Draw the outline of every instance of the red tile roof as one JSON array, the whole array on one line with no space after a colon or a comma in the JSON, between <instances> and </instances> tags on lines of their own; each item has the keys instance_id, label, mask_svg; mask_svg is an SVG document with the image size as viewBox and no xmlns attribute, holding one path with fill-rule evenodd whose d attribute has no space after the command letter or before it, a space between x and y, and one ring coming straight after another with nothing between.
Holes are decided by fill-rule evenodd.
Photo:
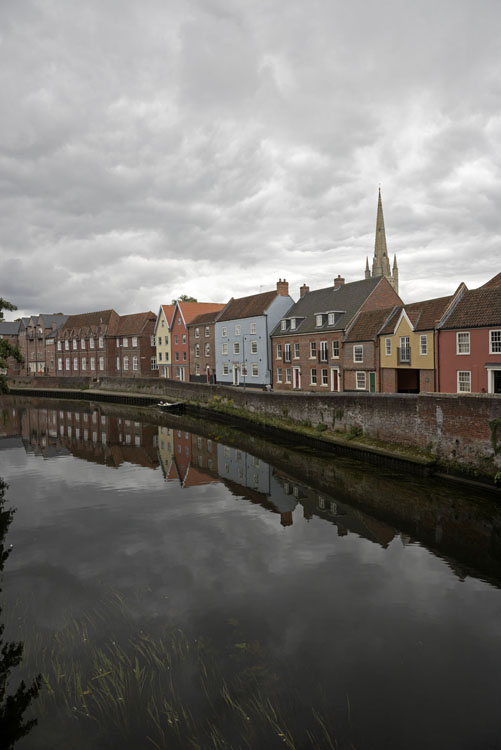
<instances>
[{"instance_id":1,"label":"red tile roof","mask_svg":"<svg viewBox=\"0 0 501 750\"><path fill-rule=\"evenodd\" d=\"M120 316L116 333L116 335L137 335L141 334L148 321L156 321L156 315L151 311Z\"/></svg>"},{"instance_id":2,"label":"red tile roof","mask_svg":"<svg viewBox=\"0 0 501 750\"><path fill-rule=\"evenodd\" d=\"M491 279L484 284L481 288L497 287L501 287L501 272L500 272Z\"/></svg>"},{"instance_id":3,"label":"red tile roof","mask_svg":"<svg viewBox=\"0 0 501 750\"><path fill-rule=\"evenodd\" d=\"M224 304L214 303L208 303L178 302L178 305L182 312L183 317L186 324L190 323L195 317L203 313L219 311L223 309Z\"/></svg>"},{"instance_id":4,"label":"red tile roof","mask_svg":"<svg viewBox=\"0 0 501 750\"><path fill-rule=\"evenodd\" d=\"M388 319L395 307L390 308L361 312L355 320L354 324L349 331L344 340L348 342L359 341L367 341L375 339L379 331L383 325Z\"/></svg>"},{"instance_id":5,"label":"red tile roof","mask_svg":"<svg viewBox=\"0 0 501 750\"><path fill-rule=\"evenodd\" d=\"M437 298L409 304L402 307L398 308L399 312L393 314L380 332L382 334L389 334L393 333L400 314L400 310L404 309L413 326L414 330L419 331L430 330L434 329L446 311L449 305L453 299L454 295Z\"/></svg>"},{"instance_id":6,"label":"red tile roof","mask_svg":"<svg viewBox=\"0 0 501 750\"><path fill-rule=\"evenodd\" d=\"M445 329L462 328L469 328L487 326L501 326L501 286L493 286L485 285L477 289L466 291L449 316L441 327Z\"/></svg>"},{"instance_id":7,"label":"red tile roof","mask_svg":"<svg viewBox=\"0 0 501 750\"><path fill-rule=\"evenodd\" d=\"M161 307L163 311L169 327L170 327L171 323L172 316L174 312L175 306L175 305L170 304L172 305L161 305Z\"/></svg>"},{"instance_id":8,"label":"red tile roof","mask_svg":"<svg viewBox=\"0 0 501 750\"><path fill-rule=\"evenodd\" d=\"M99 329L104 329L107 325L108 329L107 333L115 333L117 322L118 324L118 314L112 309L108 310L78 314L68 316L67 320L60 330L61 333L83 329L91 329L95 331Z\"/></svg>"}]
</instances>

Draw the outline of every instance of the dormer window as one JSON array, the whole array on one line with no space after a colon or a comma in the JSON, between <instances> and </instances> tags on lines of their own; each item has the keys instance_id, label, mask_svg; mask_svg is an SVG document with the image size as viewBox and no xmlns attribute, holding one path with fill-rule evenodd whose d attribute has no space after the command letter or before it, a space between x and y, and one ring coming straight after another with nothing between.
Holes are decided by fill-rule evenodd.
<instances>
[{"instance_id":1,"label":"dormer window","mask_svg":"<svg viewBox=\"0 0 501 750\"><path fill-rule=\"evenodd\" d=\"M291 330L295 330L296 328L296 319L294 318L293 317L290 321L290 326Z\"/></svg>"},{"instance_id":2,"label":"dormer window","mask_svg":"<svg viewBox=\"0 0 501 750\"><path fill-rule=\"evenodd\" d=\"M334 325L335 321L335 314L333 313L328 313L328 325Z\"/></svg>"},{"instance_id":3,"label":"dormer window","mask_svg":"<svg viewBox=\"0 0 501 750\"><path fill-rule=\"evenodd\" d=\"M318 314L315 316L316 322L316 327L321 327L323 324L323 316L322 314Z\"/></svg>"},{"instance_id":4,"label":"dormer window","mask_svg":"<svg viewBox=\"0 0 501 750\"><path fill-rule=\"evenodd\" d=\"M287 322L286 320L282 320L281 323L281 331L285 331L287 327Z\"/></svg>"}]
</instances>

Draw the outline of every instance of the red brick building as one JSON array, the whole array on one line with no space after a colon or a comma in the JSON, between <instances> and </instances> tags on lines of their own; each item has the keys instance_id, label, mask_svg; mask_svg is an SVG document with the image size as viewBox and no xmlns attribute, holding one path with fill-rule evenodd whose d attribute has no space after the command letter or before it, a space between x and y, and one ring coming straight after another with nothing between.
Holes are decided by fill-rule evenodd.
<instances>
[{"instance_id":1,"label":"red brick building","mask_svg":"<svg viewBox=\"0 0 501 750\"><path fill-rule=\"evenodd\" d=\"M191 382L216 383L215 321L219 315L219 310L200 314L187 325L188 332L189 352L189 378Z\"/></svg>"},{"instance_id":2,"label":"red brick building","mask_svg":"<svg viewBox=\"0 0 501 750\"><path fill-rule=\"evenodd\" d=\"M194 318L201 314L217 312L223 309L224 304L212 303L185 302L177 301L171 323L171 362L168 378L183 381L189 380L190 372L190 350L188 338L188 324L192 322Z\"/></svg>"},{"instance_id":3,"label":"red brick building","mask_svg":"<svg viewBox=\"0 0 501 750\"><path fill-rule=\"evenodd\" d=\"M154 341L154 333L156 321L156 316L152 311L120 316L115 336L115 374L120 376L133 378L140 377L158 377L158 366L156 358L156 349Z\"/></svg>"},{"instance_id":4,"label":"red brick building","mask_svg":"<svg viewBox=\"0 0 501 750\"><path fill-rule=\"evenodd\" d=\"M63 326L53 334L55 350L55 360L54 365L50 365L49 374L60 376L85 376L97 378L116 375L115 356L115 337L117 333L119 324L119 315L112 309L96 312L73 315L69 316Z\"/></svg>"},{"instance_id":5,"label":"red brick building","mask_svg":"<svg viewBox=\"0 0 501 750\"><path fill-rule=\"evenodd\" d=\"M4 339L6 341L14 348L19 348L19 332L21 321L13 321L11 322L0 320L0 339ZM20 376L23 372L23 365L11 356L7 358L7 366L4 370L0 370L0 375L6 375L10 377Z\"/></svg>"},{"instance_id":6,"label":"red brick building","mask_svg":"<svg viewBox=\"0 0 501 750\"><path fill-rule=\"evenodd\" d=\"M24 358L24 365L21 370L22 375L41 375L48 374L55 365L54 333L62 327L67 319L67 315L59 314L41 314L21 319L19 331L19 348Z\"/></svg>"},{"instance_id":7,"label":"red brick building","mask_svg":"<svg viewBox=\"0 0 501 750\"><path fill-rule=\"evenodd\" d=\"M464 290L458 302L440 324L437 333L437 347L439 367L437 391L448 393L501 393L501 273L482 286L473 290Z\"/></svg>"},{"instance_id":8,"label":"red brick building","mask_svg":"<svg viewBox=\"0 0 501 750\"><path fill-rule=\"evenodd\" d=\"M390 308L396 305L401 305L402 301L385 277L370 278L346 284L339 275L334 281L333 286L311 292L305 284L300 288L300 298L281 320L272 333L273 363L273 386L275 390L302 390L318 392L332 391L337 392L345 389L342 349L346 331L357 314L367 311Z\"/></svg>"},{"instance_id":9,"label":"red brick building","mask_svg":"<svg viewBox=\"0 0 501 750\"><path fill-rule=\"evenodd\" d=\"M357 314L350 325L343 340L342 351L342 367L344 375L344 391L361 391L377 392L381 391L380 372L380 355L378 334L393 312L399 308L393 307L380 310L363 311Z\"/></svg>"}]
</instances>

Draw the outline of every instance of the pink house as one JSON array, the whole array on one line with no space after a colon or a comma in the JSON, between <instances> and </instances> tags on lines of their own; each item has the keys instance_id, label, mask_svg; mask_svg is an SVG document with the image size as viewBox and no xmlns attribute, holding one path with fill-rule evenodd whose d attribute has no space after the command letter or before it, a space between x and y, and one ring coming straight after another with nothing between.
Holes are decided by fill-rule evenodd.
<instances>
[{"instance_id":1,"label":"pink house","mask_svg":"<svg viewBox=\"0 0 501 750\"><path fill-rule=\"evenodd\" d=\"M501 393L501 273L482 286L473 290L464 290L456 304L440 323L437 333L438 377L438 391L448 393Z\"/></svg>"}]
</instances>

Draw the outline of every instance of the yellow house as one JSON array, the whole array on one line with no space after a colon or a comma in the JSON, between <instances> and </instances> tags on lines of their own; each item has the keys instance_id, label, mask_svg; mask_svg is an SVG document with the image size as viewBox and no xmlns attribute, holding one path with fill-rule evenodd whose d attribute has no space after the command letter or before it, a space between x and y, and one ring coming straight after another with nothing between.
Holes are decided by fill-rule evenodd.
<instances>
[{"instance_id":1,"label":"yellow house","mask_svg":"<svg viewBox=\"0 0 501 750\"><path fill-rule=\"evenodd\" d=\"M174 447L173 432L172 428L164 426L158 426L158 456L163 473L165 478L169 478L171 471L171 466L174 453Z\"/></svg>"},{"instance_id":2,"label":"yellow house","mask_svg":"<svg viewBox=\"0 0 501 750\"><path fill-rule=\"evenodd\" d=\"M166 378L170 376L171 356L171 334L170 330L172 318L175 307L174 305L161 305L158 316L154 332L156 352L157 363L159 370L159 376Z\"/></svg>"},{"instance_id":3,"label":"yellow house","mask_svg":"<svg viewBox=\"0 0 501 750\"><path fill-rule=\"evenodd\" d=\"M405 393L434 392L436 387L435 330L439 322L449 310L456 298L457 294L410 304L396 308L384 327L379 333L380 373L381 392L392 393L396 392Z\"/></svg>"}]
</instances>

